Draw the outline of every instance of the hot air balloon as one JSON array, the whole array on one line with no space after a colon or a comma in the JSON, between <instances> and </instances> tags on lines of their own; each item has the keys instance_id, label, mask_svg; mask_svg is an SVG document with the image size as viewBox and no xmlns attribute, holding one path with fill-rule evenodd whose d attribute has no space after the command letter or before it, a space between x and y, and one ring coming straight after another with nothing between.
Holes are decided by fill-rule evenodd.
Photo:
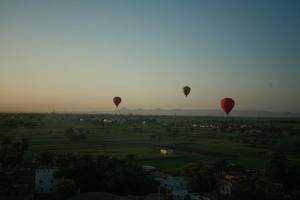
<instances>
[{"instance_id":1,"label":"hot air balloon","mask_svg":"<svg viewBox=\"0 0 300 200\"><path fill-rule=\"evenodd\" d=\"M113 102L116 106L117 108L118 106L121 102L121 97L114 97L113 100Z\"/></svg>"},{"instance_id":2,"label":"hot air balloon","mask_svg":"<svg viewBox=\"0 0 300 200\"><path fill-rule=\"evenodd\" d=\"M230 113L233 108L235 104L234 100L230 98L225 98L220 101L220 105L224 111L224 113L225 111L227 115Z\"/></svg>"},{"instance_id":3,"label":"hot air balloon","mask_svg":"<svg viewBox=\"0 0 300 200\"><path fill-rule=\"evenodd\" d=\"M182 89L184 94L185 94L186 98L187 97L191 90L192 89L188 86L184 86L186 87L182 87L184 88Z\"/></svg>"}]
</instances>

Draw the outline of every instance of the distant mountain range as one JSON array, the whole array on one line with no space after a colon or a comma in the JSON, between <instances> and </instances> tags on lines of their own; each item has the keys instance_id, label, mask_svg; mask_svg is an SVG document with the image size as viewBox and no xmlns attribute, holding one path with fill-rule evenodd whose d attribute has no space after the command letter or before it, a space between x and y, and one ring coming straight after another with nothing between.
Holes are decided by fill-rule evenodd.
<instances>
[{"instance_id":1,"label":"distant mountain range","mask_svg":"<svg viewBox=\"0 0 300 200\"><path fill-rule=\"evenodd\" d=\"M140 115L169 115L190 116L225 116L224 112L221 110L195 110L173 109L168 110L156 108L158 109L133 109L121 108L118 112L120 114L129 115L127 114ZM230 113L230 116L251 117L291 117L296 118L300 117L300 113L290 112L281 112L261 111L257 111L239 110L235 110ZM116 112L117 111L96 111L94 112L90 112L88 113L97 114L115 114Z\"/></svg>"}]
</instances>

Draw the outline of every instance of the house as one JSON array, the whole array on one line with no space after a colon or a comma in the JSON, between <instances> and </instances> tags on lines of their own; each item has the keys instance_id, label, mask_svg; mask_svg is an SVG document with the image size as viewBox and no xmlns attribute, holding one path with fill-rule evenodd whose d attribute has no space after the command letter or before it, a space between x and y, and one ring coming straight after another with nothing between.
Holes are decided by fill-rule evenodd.
<instances>
[{"instance_id":1,"label":"house","mask_svg":"<svg viewBox=\"0 0 300 200\"><path fill-rule=\"evenodd\" d=\"M32 200L34 192L34 171L29 168L30 169L24 168L19 169L10 171L0 171L0 199L23 200Z\"/></svg>"},{"instance_id":2,"label":"house","mask_svg":"<svg viewBox=\"0 0 300 200\"><path fill-rule=\"evenodd\" d=\"M179 199L184 199L188 192L187 188L188 184L185 178L183 177L177 177L167 176L163 178L156 178L160 183L160 187L161 187L170 193L170 194L174 200Z\"/></svg>"},{"instance_id":3,"label":"house","mask_svg":"<svg viewBox=\"0 0 300 200\"><path fill-rule=\"evenodd\" d=\"M110 119L103 119L103 122L106 123L112 123L114 121Z\"/></svg>"},{"instance_id":4,"label":"house","mask_svg":"<svg viewBox=\"0 0 300 200\"><path fill-rule=\"evenodd\" d=\"M200 193L189 193L188 195L190 200L210 200L210 198L202 196Z\"/></svg>"},{"instance_id":5,"label":"house","mask_svg":"<svg viewBox=\"0 0 300 200\"><path fill-rule=\"evenodd\" d=\"M173 150L171 149L160 149L160 154L165 155L172 154L173 152Z\"/></svg>"},{"instance_id":6,"label":"house","mask_svg":"<svg viewBox=\"0 0 300 200\"><path fill-rule=\"evenodd\" d=\"M222 181L221 182L219 193L222 195L227 196L231 195L232 189L232 183L228 181L224 181L226 180Z\"/></svg>"},{"instance_id":7,"label":"house","mask_svg":"<svg viewBox=\"0 0 300 200\"><path fill-rule=\"evenodd\" d=\"M183 177L177 177L167 176L169 177L165 177L160 183L161 187L165 188L171 191L176 190L187 189L188 184L185 178Z\"/></svg>"},{"instance_id":8,"label":"house","mask_svg":"<svg viewBox=\"0 0 300 200\"><path fill-rule=\"evenodd\" d=\"M184 177L174 177L164 173L157 171L150 173L156 178L154 179L160 183L160 187L165 200L182 200L189 196L191 200L211 200L208 198L203 196L198 193L189 193L188 188L188 180Z\"/></svg>"},{"instance_id":9,"label":"house","mask_svg":"<svg viewBox=\"0 0 300 200\"><path fill-rule=\"evenodd\" d=\"M148 165L144 165L143 168L145 171L151 172L155 172L157 169L153 166Z\"/></svg>"},{"instance_id":10,"label":"house","mask_svg":"<svg viewBox=\"0 0 300 200\"><path fill-rule=\"evenodd\" d=\"M202 200L200 193L189 193L188 195L190 200Z\"/></svg>"},{"instance_id":11,"label":"house","mask_svg":"<svg viewBox=\"0 0 300 200\"><path fill-rule=\"evenodd\" d=\"M188 184L185 178L186 177L173 177L163 173L157 171L152 173L152 174L155 178L155 180L159 182L160 186L162 189L162 193L164 194L164 198L167 199L173 199L175 200L180 199L184 199L188 193Z\"/></svg>"},{"instance_id":12,"label":"house","mask_svg":"<svg viewBox=\"0 0 300 200\"><path fill-rule=\"evenodd\" d=\"M187 194L188 196L188 190L186 189L178 189L180 190L175 190L171 191L171 193L173 197L174 200L179 199L184 199Z\"/></svg>"},{"instance_id":13,"label":"house","mask_svg":"<svg viewBox=\"0 0 300 200\"><path fill-rule=\"evenodd\" d=\"M161 172L161 171L156 170L156 171L151 172L151 174L154 178L156 180L159 182L163 181L163 179L166 179L169 175L169 174Z\"/></svg>"},{"instance_id":14,"label":"house","mask_svg":"<svg viewBox=\"0 0 300 200\"><path fill-rule=\"evenodd\" d=\"M54 173L57 169L56 168L46 167L40 167L36 169L35 180L35 193L42 194L52 194L56 192L55 190L54 183Z\"/></svg>"}]
</instances>

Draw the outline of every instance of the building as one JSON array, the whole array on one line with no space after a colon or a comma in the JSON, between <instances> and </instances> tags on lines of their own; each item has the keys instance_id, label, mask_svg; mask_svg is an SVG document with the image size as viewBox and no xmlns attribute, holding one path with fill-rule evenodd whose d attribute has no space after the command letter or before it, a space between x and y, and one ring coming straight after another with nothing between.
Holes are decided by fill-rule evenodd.
<instances>
[{"instance_id":1,"label":"building","mask_svg":"<svg viewBox=\"0 0 300 200\"><path fill-rule=\"evenodd\" d=\"M171 195L174 200L180 199L184 199L185 197L188 193L188 188L187 190L188 184L185 178L183 177L177 177L167 176L165 177L157 177L156 180L160 182L160 187L162 187L165 191L166 193Z\"/></svg>"},{"instance_id":2,"label":"building","mask_svg":"<svg viewBox=\"0 0 300 200\"><path fill-rule=\"evenodd\" d=\"M103 123L112 123L113 121L114 120L108 119L103 119Z\"/></svg>"},{"instance_id":3,"label":"building","mask_svg":"<svg viewBox=\"0 0 300 200\"><path fill-rule=\"evenodd\" d=\"M202 196L200 193L189 193L188 195L190 199L191 200L210 200L210 198Z\"/></svg>"},{"instance_id":4,"label":"building","mask_svg":"<svg viewBox=\"0 0 300 200\"><path fill-rule=\"evenodd\" d=\"M148 165L144 165L143 168L145 171L151 172L155 172L157 169L153 166Z\"/></svg>"},{"instance_id":5,"label":"building","mask_svg":"<svg viewBox=\"0 0 300 200\"><path fill-rule=\"evenodd\" d=\"M35 193L42 194L52 194L56 192L55 190L54 183L54 173L56 170L56 168L46 167L40 167L36 169L35 180Z\"/></svg>"},{"instance_id":6,"label":"building","mask_svg":"<svg viewBox=\"0 0 300 200\"><path fill-rule=\"evenodd\" d=\"M169 176L161 180L160 185L161 183L161 187L165 188L171 191L176 190L187 189L188 184L185 178L183 177L175 177Z\"/></svg>"},{"instance_id":7,"label":"building","mask_svg":"<svg viewBox=\"0 0 300 200\"><path fill-rule=\"evenodd\" d=\"M22 168L20 169L8 171L0 171L0 199L6 200L31 200L33 199L34 189L34 170L33 170L29 168Z\"/></svg>"},{"instance_id":8,"label":"building","mask_svg":"<svg viewBox=\"0 0 300 200\"><path fill-rule=\"evenodd\" d=\"M174 177L159 171L155 171L151 173L155 179L158 183L159 181L161 190L158 191L163 193L163 198L166 200L183 200L187 198L185 197L190 197L191 200L211 200L208 198L203 196L198 193L189 193L188 188L188 180L184 177Z\"/></svg>"},{"instance_id":9,"label":"building","mask_svg":"<svg viewBox=\"0 0 300 200\"><path fill-rule=\"evenodd\" d=\"M160 154L165 155L172 154L173 152L173 150L171 149L160 149Z\"/></svg>"},{"instance_id":10,"label":"building","mask_svg":"<svg viewBox=\"0 0 300 200\"><path fill-rule=\"evenodd\" d=\"M222 195L226 196L230 196L232 191L232 183L228 181L225 181L225 180L221 182L219 193Z\"/></svg>"},{"instance_id":11,"label":"building","mask_svg":"<svg viewBox=\"0 0 300 200\"><path fill-rule=\"evenodd\" d=\"M172 196L174 200L180 199L184 199L186 196L187 194L188 196L188 190L186 189L182 189L178 190L175 190L171 191Z\"/></svg>"}]
</instances>

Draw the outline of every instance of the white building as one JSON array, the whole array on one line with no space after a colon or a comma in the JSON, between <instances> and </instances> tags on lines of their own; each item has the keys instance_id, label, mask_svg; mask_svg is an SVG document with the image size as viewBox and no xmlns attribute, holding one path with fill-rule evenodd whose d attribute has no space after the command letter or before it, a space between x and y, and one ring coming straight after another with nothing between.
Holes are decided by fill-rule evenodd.
<instances>
[{"instance_id":1,"label":"white building","mask_svg":"<svg viewBox=\"0 0 300 200\"><path fill-rule=\"evenodd\" d=\"M188 196L189 196L191 200L202 200L200 193L189 193Z\"/></svg>"},{"instance_id":2,"label":"white building","mask_svg":"<svg viewBox=\"0 0 300 200\"><path fill-rule=\"evenodd\" d=\"M174 200L182 200L186 198L186 196L189 196L191 200L211 200L208 198L203 196L199 193L189 193L188 188L188 182L186 178L184 177L173 177L166 174L156 172L152 174L156 176L155 180L159 182L160 182L160 187L164 188L168 190L168 193L172 195Z\"/></svg>"},{"instance_id":3,"label":"white building","mask_svg":"<svg viewBox=\"0 0 300 200\"><path fill-rule=\"evenodd\" d=\"M42 167L40 167L36 169L35 178L35 192L38 193L48 194L55 193L54 180L54 173L56 170L56 168Z\"/></svg>"},{"instance_id":4,"label":"white building","mask_svg":"<svg viewBox=\"0 0 300 200\"><path fill-rule=\"evenodd\" d=\"M148 165L144 165L143 168L145 171L152 172L156 171L156 167Z\"/></svg>"},{"instance_id":5,"label":"white building","mask_svg":"<svg viewBox=\"0 0 300 200\"><path fill-rule=\"evenodd\" d=\"M231 195L232 185L230 182L224 181L223 181L221 185L219 193L225 196L230 195Z\"/></svg>"},{"instance_id":6,"label":"white building","mask_svg":"<svg viewBox=\"0 0 300 200\"><path fill-rule=\"evenodd\" d=\"M187 189L188 184L185 178L183 177L175 177L169 176L165 178L160 181L161 188L162 187L163 187L171 191L178 190L183 190Z\"/></svg>"},{"instance_id":7,"label":"white building","mask_svg":"<svg viewBox=\"0 0 300 200\"><path fill-rule=\"evenodd\" d=\"M191 200L210 200L210 198L203 196L199 193L189 193L188 196L189 196Z\"/></svg>"},{"instance_id":8,"label":"white building","mask_svg":"<svg viewBox=\"0 0 300 200\"><path fill-rule=\"evenodd\" d=\"M179 199L183 199L187 196L185 195L188 195L188 190L187 189L184 189L180 190L173 190L171 193L173 197L173 199L176 199L174 200Z\"/></svg>"}]
</instances>

